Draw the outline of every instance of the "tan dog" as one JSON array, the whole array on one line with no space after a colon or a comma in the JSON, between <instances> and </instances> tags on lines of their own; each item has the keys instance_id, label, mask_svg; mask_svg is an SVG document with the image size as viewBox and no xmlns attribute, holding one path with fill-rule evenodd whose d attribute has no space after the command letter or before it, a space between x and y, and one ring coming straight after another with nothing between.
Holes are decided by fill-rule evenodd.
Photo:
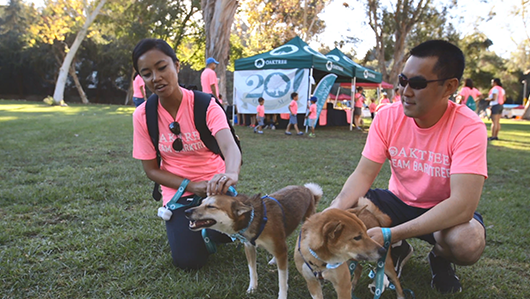
<instances>
[{"instance_id":1,"label":"tan dog","mask_svg":"<svg viewBox=\"0 0 530 299\"><path fill-rule=\"evenodd\" d=\"M236 237L244 242L246 255L250 274L249 293L256 290L258 284L256 266L256 246L262 247L272 254L277 265L279 278L279 299L287 299L288 261L288 251L286 239L298 226L301 222L315 213L317 204L322 196L322 189L317 184L309 183L302 186L288 186L268 196L261 197L259 194L252 197L241 195L234 197L223 195L216 195L205 198L200 206L186 210L186 216L190 221L190 230L197 230L208 228Z\"/></svg>"},{"instance_id":2,"label":"tan dog","mask_svg":"<svg viewBox=\"0 0 530 299\"><path fill-rule=\"evenodd\" d=\"M359 264L355 270L353 279L350 283L350 274L347 261L351 259L358 261L376 261L386 253L385 273L395 285L397 294L399 299L405 298L390 255L390 250L386 251L382 246L371 239L367 234L367 228L376 227L388 227L391 223L390 218L384 214L369 200L365 198L360 198L357 208L346 210L330 209L312 216L303 224L294 254L295 261L298 271L304 276L313 299L322 299L323 295L319 279L325 279L331 281L337 293L338 299L347 299L351 298L352 287L355 288L363 269Z\"/></svg>"}]
</instances>

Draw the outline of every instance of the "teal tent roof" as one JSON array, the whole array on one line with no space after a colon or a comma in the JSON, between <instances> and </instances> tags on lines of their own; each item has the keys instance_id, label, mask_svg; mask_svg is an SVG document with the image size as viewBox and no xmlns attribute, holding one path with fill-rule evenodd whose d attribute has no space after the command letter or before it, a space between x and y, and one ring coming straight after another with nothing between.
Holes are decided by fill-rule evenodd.
<instances>
[{"instance_id":1,"label":"teal tent roof","mask_svg":"<svg viewBox=\"0 0 530 299\"><path fill-rule=\"evenodd\" d=\"M329 58L315 50L309 47L310 46L297 36L285 44L268 52L263 53L249 57L239 59L235 61L235 70L282 69L314 68L316 70L326 73L332 73L342 77L353 78L353 70L350 66Z\"/></svg>"},{"instance_id":2,"label":"teal tent roof","mask_svg":"<svg viewBox=\"0 0 530 299\"><path fill-rule=\"evenodd\" d=\"M332 59L332 60L347 66L351 67L357 82L363 82L378 83L382 82L382 74L380 73L360 65L355 62L348 57L341 51L337 47L325 55L328 57Z\"/></svg>"}]
</instances>

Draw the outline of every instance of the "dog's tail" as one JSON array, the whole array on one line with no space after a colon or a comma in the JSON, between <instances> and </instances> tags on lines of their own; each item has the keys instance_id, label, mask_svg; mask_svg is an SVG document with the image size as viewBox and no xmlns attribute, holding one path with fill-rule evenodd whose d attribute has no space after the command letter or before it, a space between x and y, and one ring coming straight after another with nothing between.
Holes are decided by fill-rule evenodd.
<instances>
[{"instance_id":1,"label":"dog's tail","mask_svg":"<svg viewBox=\"0 0 530 299\"><path fill-rule=\"evenodd\" d=\"M314 183L307 183L303 186L305 187L310 190L310 191L313 195L313 199L314 199L313 203L308 209L304 218L305 219L312 215L316 212L316 208L319 202L322 197L323 193L322 189L318 184Z\"/></svg>"}]
</instances>

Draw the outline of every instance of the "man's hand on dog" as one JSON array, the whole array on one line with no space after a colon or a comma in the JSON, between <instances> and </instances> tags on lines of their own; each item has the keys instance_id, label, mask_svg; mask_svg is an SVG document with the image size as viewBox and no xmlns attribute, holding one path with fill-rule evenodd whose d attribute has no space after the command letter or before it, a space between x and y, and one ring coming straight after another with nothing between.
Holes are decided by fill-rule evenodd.
<instances>
[{"instance_id":1,"label":"man's hand on dog","mask_svg":"<svg viewBox=\"0 0 530 299\"><path fill-rule=\"evenodd\" d=\"M226 194L230 186L235 186L238 181L238 173L221 173L215 175L207 184L207 188L206 192L207 196L219 194Z\"/></svg>"}]
</instances>

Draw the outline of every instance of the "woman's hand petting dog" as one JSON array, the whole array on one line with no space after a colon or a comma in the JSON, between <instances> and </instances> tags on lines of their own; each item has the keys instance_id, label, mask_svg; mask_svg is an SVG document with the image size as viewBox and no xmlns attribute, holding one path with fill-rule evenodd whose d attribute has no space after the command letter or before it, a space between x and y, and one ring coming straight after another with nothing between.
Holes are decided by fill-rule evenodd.
<instances>
[{"instance_id":1,"label":"woman's hand petting dog","mask_svg":"<svg viewBox=\"0 0 530 299\"><path fill-rule=\"evenodd\" d=\"M206 192L208 196L220 194L226 194L230 186L235 186L238 181L238 173L221 173L215 175L207 184L207 188Z\"/></svg>"}]
</instances>

